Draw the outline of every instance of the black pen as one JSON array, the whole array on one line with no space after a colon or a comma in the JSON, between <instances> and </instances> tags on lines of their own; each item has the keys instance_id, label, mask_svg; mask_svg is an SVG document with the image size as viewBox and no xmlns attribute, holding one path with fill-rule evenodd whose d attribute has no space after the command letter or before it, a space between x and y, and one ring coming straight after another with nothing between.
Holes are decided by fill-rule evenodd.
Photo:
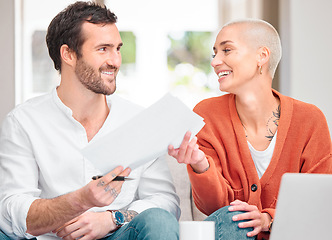
<instances>
[{"instance_id":1,"label":"black pen","mask_svg":"<svg viewBox=\"0 0 332 240\"><path fill-rule=\"evenodd\" d=\"M133 178L123 177L125 176L117 176L111 181L121 181L134 180ZM100 178L104 176L101 175L96 175L98 176L93 176L92 179L95 180L96 180Z\"/></svg>"}]
</instances>

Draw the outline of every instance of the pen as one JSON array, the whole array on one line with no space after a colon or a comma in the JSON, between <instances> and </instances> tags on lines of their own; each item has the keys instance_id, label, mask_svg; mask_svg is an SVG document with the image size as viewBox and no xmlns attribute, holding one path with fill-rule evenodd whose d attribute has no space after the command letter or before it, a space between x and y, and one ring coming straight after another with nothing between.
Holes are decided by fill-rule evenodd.
<instances>
[{"instance_id":1,"label":"pen","mask_svg":"<svg viewBox=\"0 0 332 240\"><path fill-rule=\"evenodd\" d=\"M111 181L122 181L131 180L135 180L132 178L130 178L122 176L117 176ZM96 175L98 176L93 176L92 179L95 180L99 179L100 178L104 176L101 175Z\"/></svg>"}]
</instances>

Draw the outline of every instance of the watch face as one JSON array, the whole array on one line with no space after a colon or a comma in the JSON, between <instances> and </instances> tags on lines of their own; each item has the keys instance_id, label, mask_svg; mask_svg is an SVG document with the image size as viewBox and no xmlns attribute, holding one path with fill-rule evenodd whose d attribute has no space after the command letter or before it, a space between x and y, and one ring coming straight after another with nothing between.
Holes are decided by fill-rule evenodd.
<instances>
[{"instance_id":1,"label":"watch face","mask_svg":"<svg viewBox=\"0 0 332 240\"><path fill-rule=\"evenodd\" d=\"M116 220L116 224L119 225L123 225L124 223L124 215L120 212L119 211L115 212L115 216L114 214Z\"/></svg>"}]
</instances>

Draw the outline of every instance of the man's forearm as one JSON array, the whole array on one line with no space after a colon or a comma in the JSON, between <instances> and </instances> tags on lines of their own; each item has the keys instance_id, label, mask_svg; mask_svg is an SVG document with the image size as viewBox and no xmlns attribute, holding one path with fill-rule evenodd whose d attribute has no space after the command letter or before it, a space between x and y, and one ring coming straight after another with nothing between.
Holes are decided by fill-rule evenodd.
<instances>
[{"instance_id":1,"label":"man's forearm","mask_svg":"<svg viewBox=\"0 0 332 240\"><path fill-rule=\"evenodd\" d=\"M28 212L26 223L27 223L27 233L32 235L37 236L50 232L61 226L70 220L86 211L90 208L85 206L81 204L79 196L78 197L79 192L75 191L58 197L53 199L37 199L32 203Z\"/></svg>"},{"instance_id":2,"label":"man's forearm","mask_svg":"<svg viewBox=\"0 0 332 240\"><path fill-rule=\"evenodd\" d=\"M36 200L32 203L28 212L26 223L27 225L27 232L35 236L43 234L56 230L66 223L89 209L93 207L102 207L110 205L116 198L121 190L123 182L115 181L111 181L120 174L124 176L128 176L130 172L130 169L123 170L123 167L119 166L101 178L97 181L91 181L83 187L73 192L51 199L40 199Z\"/></svg>"}]
</instances>

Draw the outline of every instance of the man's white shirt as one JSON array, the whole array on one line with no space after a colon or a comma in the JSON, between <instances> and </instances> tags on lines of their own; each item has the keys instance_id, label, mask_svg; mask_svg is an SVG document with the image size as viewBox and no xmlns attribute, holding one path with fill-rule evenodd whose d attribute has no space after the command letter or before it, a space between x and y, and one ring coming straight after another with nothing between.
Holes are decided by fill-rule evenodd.
<instances>
[{"instance_id":1,"label":"man's white shirt","mask_svg":"<svg viewBox=\"0 0 332 240\"><path fill-rule=\"evenodd\" d=\"M73 118L71 109L64 105L57 95L56 88L51 93L32 99L18 106L8 114L2 125L0 140L0 227L10 238L28 238L33 237L26 233L26 218L31 203L38 198L54 198L81 188L90 181L92 176L100 175L101 171L95 168L91 162L83 157L81 150L89 144L86 132L83 126ZM180 217L179 199L175 192L175 190L165 157L163 156L131 171L130 177L135 179L124 183L121 192L113 203L109 206L101 208L94 208L90 211L104 211L108 209L123 209L134 210L139 213L149 208L160 207L170 212L178 218ZM110 111L105 123L90 143L110 132L144 109L116 95L107 96L107 101ZM39 237L39 239L48 239L53 238L52 233Z\"/></svg>"}]
</instances>

